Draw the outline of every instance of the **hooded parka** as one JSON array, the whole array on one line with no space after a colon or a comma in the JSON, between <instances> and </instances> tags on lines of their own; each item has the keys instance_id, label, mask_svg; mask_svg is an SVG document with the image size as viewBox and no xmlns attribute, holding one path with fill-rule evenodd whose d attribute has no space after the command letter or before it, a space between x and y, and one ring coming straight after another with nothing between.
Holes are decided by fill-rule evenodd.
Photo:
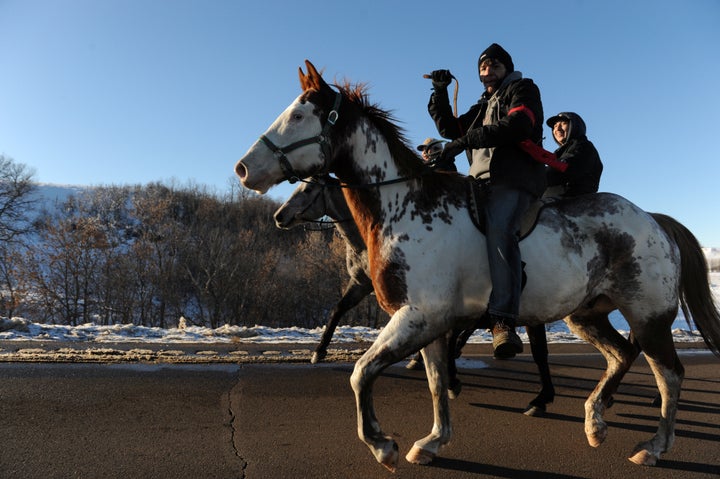
<instances>
[{"instance_id":1,"label":"hooded parka","mask_svg":"<svg viewBox=\"0 0 720 479\"><path fill-rule=\"evenodd\" d=\"M548 170L548 187L562 186L564 191L560 196L567 197L598 192L603 166L599 154L593 144L587 139L585 122L578 114L571 112L563 112L548 119L547 125L552 129L557 121L569 121L567 139L563 145L557 142L560 147L554 152L559 160L567 163L568 167L564 173L550 168Z\"/></svg>"}]
</instances>

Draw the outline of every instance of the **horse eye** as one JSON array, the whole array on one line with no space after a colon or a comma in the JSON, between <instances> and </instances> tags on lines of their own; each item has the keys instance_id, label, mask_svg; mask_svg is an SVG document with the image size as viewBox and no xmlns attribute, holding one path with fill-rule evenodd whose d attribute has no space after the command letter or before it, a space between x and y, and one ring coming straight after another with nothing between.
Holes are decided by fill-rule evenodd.
<instances>
[{"instance_id":1,"label":"horse eye","mask_svg":"<svg viewBox=\"0 0 720 479\"><path fill-rule=\"evenodd\" d=\"M294 114L293 112L292 119L295 121L299 121L303 119L303 114L299 112L295 112Z\"/></svg>"}]
</instances>

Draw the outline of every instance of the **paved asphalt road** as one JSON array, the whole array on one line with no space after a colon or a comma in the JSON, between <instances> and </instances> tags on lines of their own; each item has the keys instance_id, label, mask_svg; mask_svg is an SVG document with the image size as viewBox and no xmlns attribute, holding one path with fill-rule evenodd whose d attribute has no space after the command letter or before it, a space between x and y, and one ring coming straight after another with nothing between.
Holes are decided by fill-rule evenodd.
<instances>
[{"instance_id":1,"label":"paved asphalt road","mask_svg":"<svg viewBox=\"0 0 720 479\"><path fill-rule=\"evenodd\" d=\"M356 436L355 407L349 381L352 364L343 361L316 366L294 363L236 364L108 364L0 363L0 478L34 479L69 478L178 479L231 478L548 478L552 479L669 478L718 478L720 470L720 360L707 353L683 352L682 360L687 369L678 417L676 443L655 468L638 467L625 459L636 443L649 438L656 429L658 410L649 405L654 393L652 374L642 358L632 367L606 416L609 426L609 437L599 449L588 447L583 432L583 401L604 370L604 361L596 354L559 353L561 345L550 345L551 361L558 396L545 418L529 418L520 413L537 389L537 378L531 358L527 354L511 361L494 361L484 350L468 351L470 360L460 372L464 387L460 397L451 402L455 436L431 466L421 467L401 461L394 475L382 468ZM375 384L376 411L385 431L396 438L403 457L414 441L429 432L433 413L423 373L396 367L391 368Z\"/></svg>"}]
</instances>

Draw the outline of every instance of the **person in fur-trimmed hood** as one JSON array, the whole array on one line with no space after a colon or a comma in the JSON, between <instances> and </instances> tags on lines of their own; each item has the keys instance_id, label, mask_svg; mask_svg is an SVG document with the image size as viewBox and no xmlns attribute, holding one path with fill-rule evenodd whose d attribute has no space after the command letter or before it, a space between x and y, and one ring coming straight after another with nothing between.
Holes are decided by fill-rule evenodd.
<instances>
[{"instance_id":1,"label":"person in fur-trimmed hood","mask_svg":"<svg viewBox=\"0 0 720 479\"><path fill-rule=\"evenodd\" d=\"M536 160L519 145L527 139L540 147L542 143L543 111L539 90L532 80L525 78L515 68L510 53L494 42L478 58L478 73L485 90L478 102L465 113L456 118L450 106L447 88L453 77L449 70L435 70L430 75L434 89L427 107L440 135L452 141L446 144L440 158L441 162L452 162L457 154L465 151L470 162L470 176L489 182L488 197L484 204L487 229L486 239L490 274L493 286L488 305L495 357L502 359L512 358L523 350L523 344L515 330L521 290L522 268L518 236L521 218L532 201L543 194L546 184L545 166Z\"/></svg>"},{"instance_id":2,"label":"person in fur-trimmed hood","mask_svg":"<svg viewBox=\"0 0 720 479\"><path fill-rule=\"evenodd\" d=\"M586 124L578 114L573 112L561 112L547 120L546 124L552 129L553 137L559 148L554 152L559 160L569 164L564 173L549 167L547 176L548 184L548 192L553 196L569 197L598 192L603 166L599 154L593 143L589 141L586 135Z\"/></svg>"}]
</instances>

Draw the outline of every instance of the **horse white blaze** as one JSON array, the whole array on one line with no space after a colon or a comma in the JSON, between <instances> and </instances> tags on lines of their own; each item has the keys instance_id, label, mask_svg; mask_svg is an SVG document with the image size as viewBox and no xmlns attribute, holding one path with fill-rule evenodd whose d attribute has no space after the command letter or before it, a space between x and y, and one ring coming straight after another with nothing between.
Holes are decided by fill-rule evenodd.
<instances>
[{"instance_id":1,"label":"horse white blaze","mask_svg":"<svg viewBox=\"0 0 720 479\"><path fill-rule=\"evenodd\" d=\"M321 133L322 126L312 104L302 100L300 95L271 125L263 135L281 149L303 139L315 137ZM236 163L235 172L240 178L244 186L261 194L285 179L278 159L266 144L259 140L253 144L245 155ZM322 166L319 143L312 143L286 153L294 169L299 172Z\"/></svg>"}]
</instances>

